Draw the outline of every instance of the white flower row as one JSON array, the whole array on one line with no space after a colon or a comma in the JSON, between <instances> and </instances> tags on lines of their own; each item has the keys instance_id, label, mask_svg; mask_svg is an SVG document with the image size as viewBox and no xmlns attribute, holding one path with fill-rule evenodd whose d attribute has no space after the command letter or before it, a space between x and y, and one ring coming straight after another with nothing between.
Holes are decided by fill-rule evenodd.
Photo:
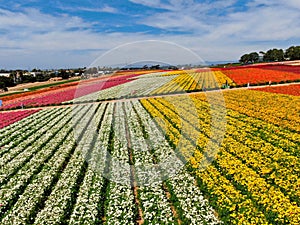
<instances>
[{"instance_id":1,"label":"white flower row","mask_svg":"<svg viewBox=\"0 0 300 225\"><path fill-rule=\"evenodd\" d=\"M43 115L38 117L40 118L29 117L23 119L13 124L18 124L18 126L13 126L8 129L2 128L6 130L5 131L1 130L1 133L0 146L3 146L3 151L0 152L3 154L6 152L11 150L14 146L21 144L26 141L29 136L33 134L38 130L42 128L47 124L48 120L44 118L50 117L54 118L55 117L51 115L55 113L49 112L48 110L43 110L42 113L35 113L39 115ZM59 113L57 108L56 113ZM36 114L31 115L32 116Z\"/></svg>"},{"instance_id":2,"label":"white flower row","mask_svg":"<svg viewBox=\"0 0 300 225\"><path fill-rule=\"evenodd\" d=\"M130 79L134 79L149 78L160 77L165 75L169 72L155 72L153 73L148 73L140 75L136 78L132 78Z\"/></svg>"},{"instance_id":3,"label":"white flower row","mask_svg":"<svg viewBox=\"0 0 300 225\"><path fill-rule=\"evenodd\" d=\"M90 148L88 141L92 140L90 136L94 133L89 131L94 129L93 127L94 123L90 123L90 127L87 127L85 133L80 141L77 146L66 167L62 173L59 180L46 201L45 202L45 206L37 215L34 224L57 224L67 222L64 221L65 213L71 210L70 208L72 200L74 193L74 189L78 185L77 181L81 175L84 168L84 163L87 158ZM92 108L88 110L84 117L80 117L83 119L79 122L85 124L93 117L97 105L92 105ZM81 131L84 132L84 130Z\"/></svg>"},{"instance_id":4,"label":"white flower row","mask_svg":"<svg viewBox=\"0 0 300 225\"><path fill-rule=\"evenodd\" d=\"M109 188L109 192L107 198L107 204L105 216L105 224L112 225L121 225L125 224L132 225L136 224L135 217L136 207L134 201L134 197L133 192L130 186L118 183L110 182Z\"/></svg>"},{"instance_id":5,"label":"white flower row","mask_svg":"<svg viewBox=\"0 0 300 225\"><path fill-rule=\"evenodd\" d=\"M111 154L110 167L109 169L110 173L110 180L107 195L105 213L105 224L135 224L136 207L134 201L134 196L133 192L131 188L131 177L127 144L125 123L124 114L122 107L122 103L115 103L113 130L114 134L113 139L113 146Z\"/></svg>"},{"instance_id":6,"label":"white flower row","mask_svg":"<svg viewBox=\"0 0 300 225\"><path fill-rule=\"evenodd\" d=\"M64 141L66 135L65 131L70 127L66 124L70 118L66 117L58 121L56 125L52 129L52 131L57 134L44 146L31 158L29 162L22 166L18 171L6 184L1 187L0 192L0 197L2 206L0 210L9 207L12 201L14 201L18 196L20 190L24 189L32 177L40 171L42 165L54 154L56 150L59 146L62 141ZM7 168L8 170L7 174L11 173L13 169ZM17 163L18 161L14 163L18 168Z\"/></svg>"},{"instance_id":7,"label":"white flower row","mask_svg":"<svg viewBox=\"0 0 300 225\"><path fill-rule=\"evenodd\" d=\"M155 223L164 224L174 224L175 219L172 214L171 208L167 198L166 194L163 189L161 182L156 182L161 175L159 170L156 170L156 166L154 163L154 159L147 142L146 142L142 128L139 119L130 102L124 103L126 112L132 149L135 161L135 167L136 177L140 185L138 193L139 193L139 197L143 211L143 218L146 223L150 223L155 224Z\"/></svg>"},{"instance_id":8,"label":"white flower row","mask_svg":"<svg viewBox=\"0 0 300 225\"><path fill-rule=\"evenodd\" d=\"M88 161L88 166L87 171L82 184L79 191L75 206L70 219L69 224L93 224L97 221L99 221L102 219L97 217L99 213L98 209L101 199L105 193L101 193L103 184L103 170L105 169L108 144L111 125L112 117L112 106L113 105L109 104L107 109L101 122L101 126L99 131L99 135L93 145L92 150L91 157ZM103 108L98 110L95 121L100 122L100 118L104 112Z\"/></svg>"},{"instance_id":9,"label":"white flower row","mask_svg":"<svg viewBox=\"0 0 300 225\"><path fill-rule=\"evenodd\" d=\"M18 137L18 136L23 134L26 131L34 124L38 125L39 123L43 121L45 115L49 116L54 112L51 112L58 109L53 109L51 110L42 110L36 113L32 114L27 117L1 129L0 130L1 131L0 136L0 146L3 146L3 141L8 137L12 138L13 137Z\"/></svg>"},{"instance_id":10,"label":"white flower row","mask_svg":"<svg viewBox=\"0 0 300 225\"><path fill-rule=\"evenodd\" d=\"M1 159L0 166L3 166L12 159L27 148L33 142L37 140L42 136L44 131L45 132L51 129L51 127L56 123L50 122L54 119L58 119L56 117L60 115L63 116L64 111L60 110L57 110L56 113L48 117L44 117L44 119L42 123L40 120L40 124L32 124L29 128L27 132L26 131L22 133L19 137L10 139L12 138L8 137L3 139L12 142L10 142L11 146L7 146L6 153L1 156Z\"/></svg>"},{"instance_id":11,"label":"white flower row","mask_svg":"<svg viewBox=\"0 0 300 225\"><path fill-rule=\"evenodd\" d=\"M48 144L53 142L52 137L57 132L67 123L67 119L63 118L67 115L67 112L63 112L63 110L62 109L62 114L49 122L49 126L46 126L39 130L33 135L28 138L28 139L32 141L32 144L25 149L11 160L1 167L0 172L0 183L3 183L5 179L6 179L31 158L36 156L36 154L40 152L42 147L47 143L46 146L51 145L52 144ZM8 156L3 158L2 162L7 160L4 159L8 159L12 158ZM53 127L50 130L49 127ZM44 134L41 136L39 135ZM10 154L10 152L7 153Z\"/></svg>"},{"instance_id":12,"label":"white flower row","mask_svg":"<svg viewBox=\"0 0 300 225\"><path fill-rule=\"evenodd\" d=\"M44 165L42 170L38 173L33 181L26 188L13 207L1 222L4 224L8 224L11 223L15 225L20 224L28 224L32 220L31 216L39 209L39 205L42 201L47 192L51 190L51 185L54 180L58 175L63 165L70 153L75 143L73 137L70 132L61 146L60 145L51 159ZM69 132L70 128L66 126L62 127L62 132Z\"/></svg>"},{"instance_id":13,"label":"white flower row","mask_svg":"<svg viewBox=\"0 0 300 225\"><path fill-rule=\"evenodd\" d=\"M77 98L72 101L76 102L87 101L94 100L94 101L98 99L101 100L113 98L131 97L138 96L149 95L152 91L157 89L169 82L177 76L178 75L172 76L157 76L154 74L147 74L147 76L144 75L143 77L139 78L140 77L135 78L135 80L109 88L87 95Z\"/></svg>"},{"instance_id":14,"label":"white flower row","mask_svg":"<svg viewBox=\"0 0 300 225\"><path fill-rule=\"evenodd\" d=\"M112 129L114 133L113 138L113 148L111 154L112 157L110 163L110 180L114 182L120 183L124 185L131 186L131 182L130 177L131 175L129 162L128 147L127 138L126 136L125 117L122 106L122 103L116 101L115 105L114 116L114 121Z\"/></svg>"},{"instance_id":15,"label":"white flower row","mask_svg":"<svg viewBox=\"0 0 300 225\"><path fill-rule=\"evenodd\" d=\"M189 224L219 224L221 223L216 217L212 208L209 204L207 200L204 198L202 193L198 186L196 186L196 182L194 178L184 169L182 172L175 176L169 179L168 181L172 188L172 190L179 202L184 217L188 220Z\"/></svg>"},{"instance_id":16,"label":"white flower row","mask_svg":"<svg viewBox=\"0 0 300 225\"><path fill-rule=\"evenodd\" d=\"M170 170L168 175L172 177L167 181L172 189L171 194L175 194L176 198L178 199L181 212L186 219L188 219L190 224L219 224L220 222L216 217L212 208L208 204L207 200L205 200L201 191L197 185L195 179L184 169L182 164L176 156L174 151L162 137L159 133L161 132L157 127L153 120L148 113L142 110L143 108L139 102L135 102L134 106L137 110L144 125L148 133L150 144L151 142L155 150L155 154L157 157L163 170L166 171ZM174 172L177 170L176 175ZM171 158L172 160L168 160Z\"/></svg>"}]
</instances>

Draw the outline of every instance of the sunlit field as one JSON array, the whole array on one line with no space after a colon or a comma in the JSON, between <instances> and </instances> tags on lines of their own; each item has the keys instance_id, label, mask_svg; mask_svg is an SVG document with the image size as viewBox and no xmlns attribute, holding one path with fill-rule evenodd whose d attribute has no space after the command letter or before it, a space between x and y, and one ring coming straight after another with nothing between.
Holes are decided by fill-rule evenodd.
<instances>
[{"instance_id":1,"label":"sunlit field","mask_svg":"<svg viewBox=\"0 0 300 225\"><path fill-rule=\"evenodd\" d=\"M299 72L275 67L246 68L196 69L191 70L130 72L78 82L71 84L3 97L0 116L0 224L6 224L211 224L300 224L300 109L299 84L287 84L300 81Z\"/></svg>"}]
</instances>

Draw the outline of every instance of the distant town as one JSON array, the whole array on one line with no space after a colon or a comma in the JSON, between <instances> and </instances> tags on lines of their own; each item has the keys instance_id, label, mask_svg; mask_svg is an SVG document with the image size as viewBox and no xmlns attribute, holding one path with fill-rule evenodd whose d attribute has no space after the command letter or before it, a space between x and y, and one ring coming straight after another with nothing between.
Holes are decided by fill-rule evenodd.
<instances>
[{"instance_id":1,"label":"distant town","mask_svg":"<svg viewBox=\"0 0 300 225\"><path fill-rule=\"evenodd\" d=\"M123 70L156 70L160 69L169 70L176 70L179 68L176 66L154 64L156 65L147 65L139 66L135 65L127 66L122 68L116 67L115 68L109 67L95 67L87 68L85 67L73 69L62 69L50 70L34 69L30 71L26 70L16 69L18 70L8 70L0 69L0 92L4 92L8 91L8 88L21 84L37 82L51 81L55 81L64 80L75 77L78 77L82 79L88 79L92 77L97 77L112 73L116 71ZM182 65L181 68L191 68L191 65Z\"/></svg>"}]
</instances>

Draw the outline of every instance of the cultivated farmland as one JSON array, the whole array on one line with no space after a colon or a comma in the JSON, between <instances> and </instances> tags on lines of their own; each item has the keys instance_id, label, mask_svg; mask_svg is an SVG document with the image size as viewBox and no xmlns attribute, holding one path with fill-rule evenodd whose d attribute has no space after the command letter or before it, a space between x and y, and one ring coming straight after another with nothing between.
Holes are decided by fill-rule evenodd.
<instances>
[{"instance_id":1,"label":"cultivated farmland","mask_svg":"<svg viewBox=\"0 0 300 225\"><path fill-rule=\"evenodd\" d=\"M279 82L299 78L298 73L266 69L244 69L221 70L157 71L137 74L127 73L109 78L82 82L76 86L70 86L4 99L2 109L9 110L0 112L0 224L198 224L300 224L300 110L299 85L288 85L259 88L224 89L224 85L232 87L250 82L260 74L256 71L265 70L268 77L257 81L265 83L273 73L272 80ZM238 78L237 71L246 73L243 79ZM255 73L251 79L247 78L251 72Z\"/></svg>"}]
</instances>

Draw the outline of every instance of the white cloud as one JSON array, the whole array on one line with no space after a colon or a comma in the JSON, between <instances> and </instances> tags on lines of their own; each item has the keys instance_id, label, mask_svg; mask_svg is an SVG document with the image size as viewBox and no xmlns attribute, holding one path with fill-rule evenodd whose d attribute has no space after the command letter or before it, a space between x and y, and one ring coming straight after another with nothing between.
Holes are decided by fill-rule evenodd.
<instances>
[{"instance_id":1,"label":"white cloud","mask_svg":"<svg viewBox=\"0 0 300 225\"><path fill-rule=\"evenodd\" d=\"M255 1L244 11L233 10L235 1L214 1L214 3L194 3L194 1L184 1L178 0L162 1L130 0L133 2L155 8L165 8L165 12L160 11L141 19L136 23L148 25L168 31L178 31L189 32L184 35L176 35L166 31L167 34L136 33L107 33L93 31L93 27L100 24L88 23L79 17L62 14L51 15L43 13L36 9L27 8L20 12L0 9L0 68L14 67L21 67L25 68L37 66L44 68L59 67L87 66L102 53L124 43L145 40L158 40L174 42L195 51L204 61L233 60L238 60L241 55L247 52L265 50L272 47L283 48L298 44L287 40L300 40L300 28L299 1L290 0L285 2L267 0ZM106 6L100 8L82 8L77 10L114 13L122 9L117 9ZM223 15L217 15L217 11L223 8L227 13ZM274 42L282 43L273 47ZM216 15L210 13L216 9Z\"/></svg>"},{"instance_id":2,"label":"white cloud","mask_svg":"<svg viewBox=\"0 0 300 225\"><path fill-rule=\"evenodd\" d=\"M233 13L227 16L226 20L221 25L211 29L211 31L208 36L210 39L231 38L235 39L237 41L281 41L300 37L300 17L299 13L295 11L290 9L277 6L271 7L260 7L253 10L242 12Z\"/></svg>"},{"instance_id":3,"label":"white cloud","mask_svg":"<svg viewBox=\"0 0 300 225\"><path fill-rule=\"evenodd\" d=\"M169 3L168 11L164 12L155 13L147 17L140 20L139 23L158 28L168 30L190 31L195 35L207 39L207 41L219 41L226 44L226 40L230 40L235 39L236 42L253 41L280 41L300 37L300 15L297 7L300 7L300 2L295 0L283 1L275 0L260 0L254 1L248 4L248 9L241 11L234 10L236 1L215 1L203 3L196 3L192 1L186 5L187 1L177 0L171 0ZM145 4L146 0L134 0L136 3ZM155 6L163 5L160 1L156 1ZM218 10L222 11L224 15L218 15ZM214 14L214 9L217 12Z\"/></svg>"},{"instance_id":4,"label":"white cloud","mask_svg":"<svg viewBox=\"0 0 300 225\"><path fill-rule=\"evenodd\" d=\"M264 6L280 6L286 8L296 9L300 9L300 1L298 0L287 0L283 1L279 0L253 0L253 1L247 4L247 5L251 7Z\"/></svg>"},{"instance_id":5,"label":"white cloud","mask_svg":"<svg viewBox=\"0 0 300 225\"><path fill-rule=\"evenodd\" d=\"M118 13L119 10L116 8L106 5L104 6L99 8L99 7L92 8L90 7L65 7L61 6L60 9L70 11L81 11L92 12L96 12L103 13L101 12L110 13L114 13L112 14Z\"/></svg>"},{"instance_id":6,"label":"white cloud","mask_svg":"<svg viewBox=\"0 0 300 225\"><path fill-rule=\"evenodd\" d=\"M79 17L71 17L67 15L51 16L53 15L45 14L41 13L38 9L28 8L23 10L25 12L14 12L6 10L0 9L0 29L6 30L11 33L20 33L20 31L24 31L28 30L30 32L41 32L55 30L63 30L75 28L86 28L91 26L90 24L86 23Z\"/></svg>"},{"instance_id":7,"label":"white cloud","mask_svg":"<svg viewBox=\"0 0 300 225\"><path fill-rule=\"evenodd\" d=\"M128 0L131 2L137 4L143 5L149 7L163 9L170 9L170 5L163 3L159 0L151 0L153 1L145 0Z\"/></svg>"}]
</instances>

